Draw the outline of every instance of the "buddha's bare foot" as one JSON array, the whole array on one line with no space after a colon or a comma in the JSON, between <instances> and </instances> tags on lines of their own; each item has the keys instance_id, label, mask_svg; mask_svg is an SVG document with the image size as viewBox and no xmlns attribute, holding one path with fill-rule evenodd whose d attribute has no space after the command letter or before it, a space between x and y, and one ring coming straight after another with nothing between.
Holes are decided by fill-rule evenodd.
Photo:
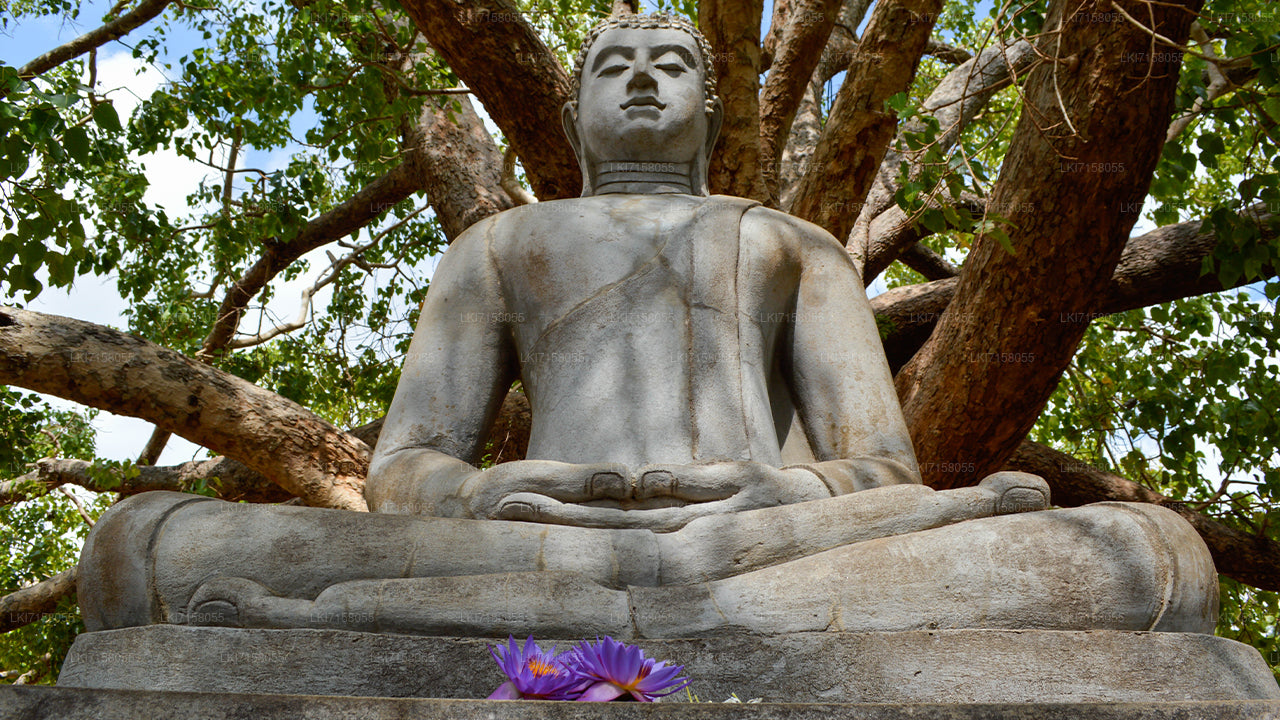
<instances>
[{"instance_id":1,"label":"buddha's bare foot","mask_svg":"<svg viewBox=\"0 0 1280 720\"><path fill-rule=\"evenodd\" d=\"M278 597L261 584L245 578L235 577L218 577L205 582L194 593L188 607L186 623L191 625L233 627L257 627L288 626L303 627L308 623L282 624L281 619L288 617L294 618L298 621L305 619L312 605L311 601L299 599Z\"/></svg>"}]
</instances>

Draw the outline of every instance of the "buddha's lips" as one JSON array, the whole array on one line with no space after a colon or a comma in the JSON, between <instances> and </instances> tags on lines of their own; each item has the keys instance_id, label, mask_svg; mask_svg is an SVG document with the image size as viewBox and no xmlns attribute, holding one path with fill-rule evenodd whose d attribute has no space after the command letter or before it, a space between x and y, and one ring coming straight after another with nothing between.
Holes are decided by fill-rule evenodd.
<instances>
[{"instance_id":1,"label":"buddha's lips","mask_svg":"<svg viewBox=\"0 0 1280 720\"><path fill-rule=\"evenodd\" d=\"M653 96L648 95L629 99L621 105L622 109L638 106L651 106L660 110L665 109L666 105Z\"/></svg>"}]
</instances>

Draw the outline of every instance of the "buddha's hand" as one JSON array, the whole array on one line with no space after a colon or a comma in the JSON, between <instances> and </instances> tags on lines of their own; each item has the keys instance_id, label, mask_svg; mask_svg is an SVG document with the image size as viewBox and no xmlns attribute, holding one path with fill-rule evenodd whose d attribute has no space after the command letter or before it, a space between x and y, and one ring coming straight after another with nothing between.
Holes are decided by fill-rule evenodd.
<instances>
[{"instance_id":1,"label":"buddha's hand","mask_svg":"<svg viewBox=\"0 0 1280 720\"><path fill-rule=\"evenodd\" d=\"M470 474L457 489L450 515L486 519L533 519L543 506L594 501L625 501L631 494L630 473L626 466L608 463L590 464L576 464L542 460L520 460L501 464Z\"/></svg>"},{"instance_id":2,"label":"buddha's hand","mask_svg":"<svg viewBox=\"0 0 1280 720\"><path fill-rule=\"evenodd\" d=\"M507 495L498 516L505 519L600 528L633 528L664 532L677 530L696 518L828 498L831 494L825 483L813 472L799 468L782 469L755 462L718 462L694 465L658 464L643 466L630 473L631 491L628 497L610 496L610 500L621 501L588 505L572 500L563 502L532 492Z\"/></svg>"}]
</instances>

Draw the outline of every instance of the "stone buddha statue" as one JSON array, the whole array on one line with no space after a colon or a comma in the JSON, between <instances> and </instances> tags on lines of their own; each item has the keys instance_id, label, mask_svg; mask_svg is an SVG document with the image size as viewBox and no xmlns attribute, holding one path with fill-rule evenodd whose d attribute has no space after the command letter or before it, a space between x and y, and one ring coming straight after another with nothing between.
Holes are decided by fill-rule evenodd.
<instances>
[{"instance_id":1,"label":"stone buddha statue","mask_svg":"<svg viewBox=\"0 0 1280 720\"><path fill-rule=\"evenodd\" d=\"M561 118L583 169L583 197L517 207L477 223L453 242L436 271L367 479L370 512L239 504L175 493L148 493L122 501L101 518L82 554L79 597L89 631L161 623L268 628L326 628L433 635L670 638L725 632L896 631L936 628L1158 630L1212 633L1217 613L1217 578L1206 546L1178 514L1152 505L1113 503L1050 511L1047 485L1035 476L1001 472L970 488L935 492L923 484L861 280L840 243L817 226L743 199L708 195L705 171L723 114L709 72L709 48L694 27L679 17L623 15L593 28L577 60L574 95ZM530 400L533 424L526 459L481 469L477 464L502 399L517 378Z\"/></svg>"}]
</instances>

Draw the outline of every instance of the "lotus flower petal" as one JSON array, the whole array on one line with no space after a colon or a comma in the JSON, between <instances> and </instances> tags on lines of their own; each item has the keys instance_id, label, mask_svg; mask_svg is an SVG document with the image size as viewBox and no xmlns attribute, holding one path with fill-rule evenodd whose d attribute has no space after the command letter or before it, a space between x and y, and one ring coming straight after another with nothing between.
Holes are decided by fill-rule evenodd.
<instances>
[{"instance_id":1,"label":"lotus flower petal","mask_svg":"<svg viewBox=\"0 0 1280 720\"><path fill-rule=\"evenodd\" d=\"M677 691L688 684L688 679L675 680L675 676L683 670L683 666L670 667L647 657L640 648L621 643L608 636L593 643L583 642L573 649L569 665L576 674L594 682L578 699L583 701L613 699L629 694L637 701L648 702Z\"/></svg>"},{"instance_id":2,"label":"lotus flower petal","mask_svg":"<svg viewBox=\"0 0 1280 720\"><path fill-rule=\"evenodd\" d=\"M509 680L491 694L490 699L528 699L569 700L576 699L585 685L582 678L565 664L568 654L541 650L530 635L521 649L513 637L509 637L506 647L490 647L490 653Z\"/></svg>"}]
</instances>

